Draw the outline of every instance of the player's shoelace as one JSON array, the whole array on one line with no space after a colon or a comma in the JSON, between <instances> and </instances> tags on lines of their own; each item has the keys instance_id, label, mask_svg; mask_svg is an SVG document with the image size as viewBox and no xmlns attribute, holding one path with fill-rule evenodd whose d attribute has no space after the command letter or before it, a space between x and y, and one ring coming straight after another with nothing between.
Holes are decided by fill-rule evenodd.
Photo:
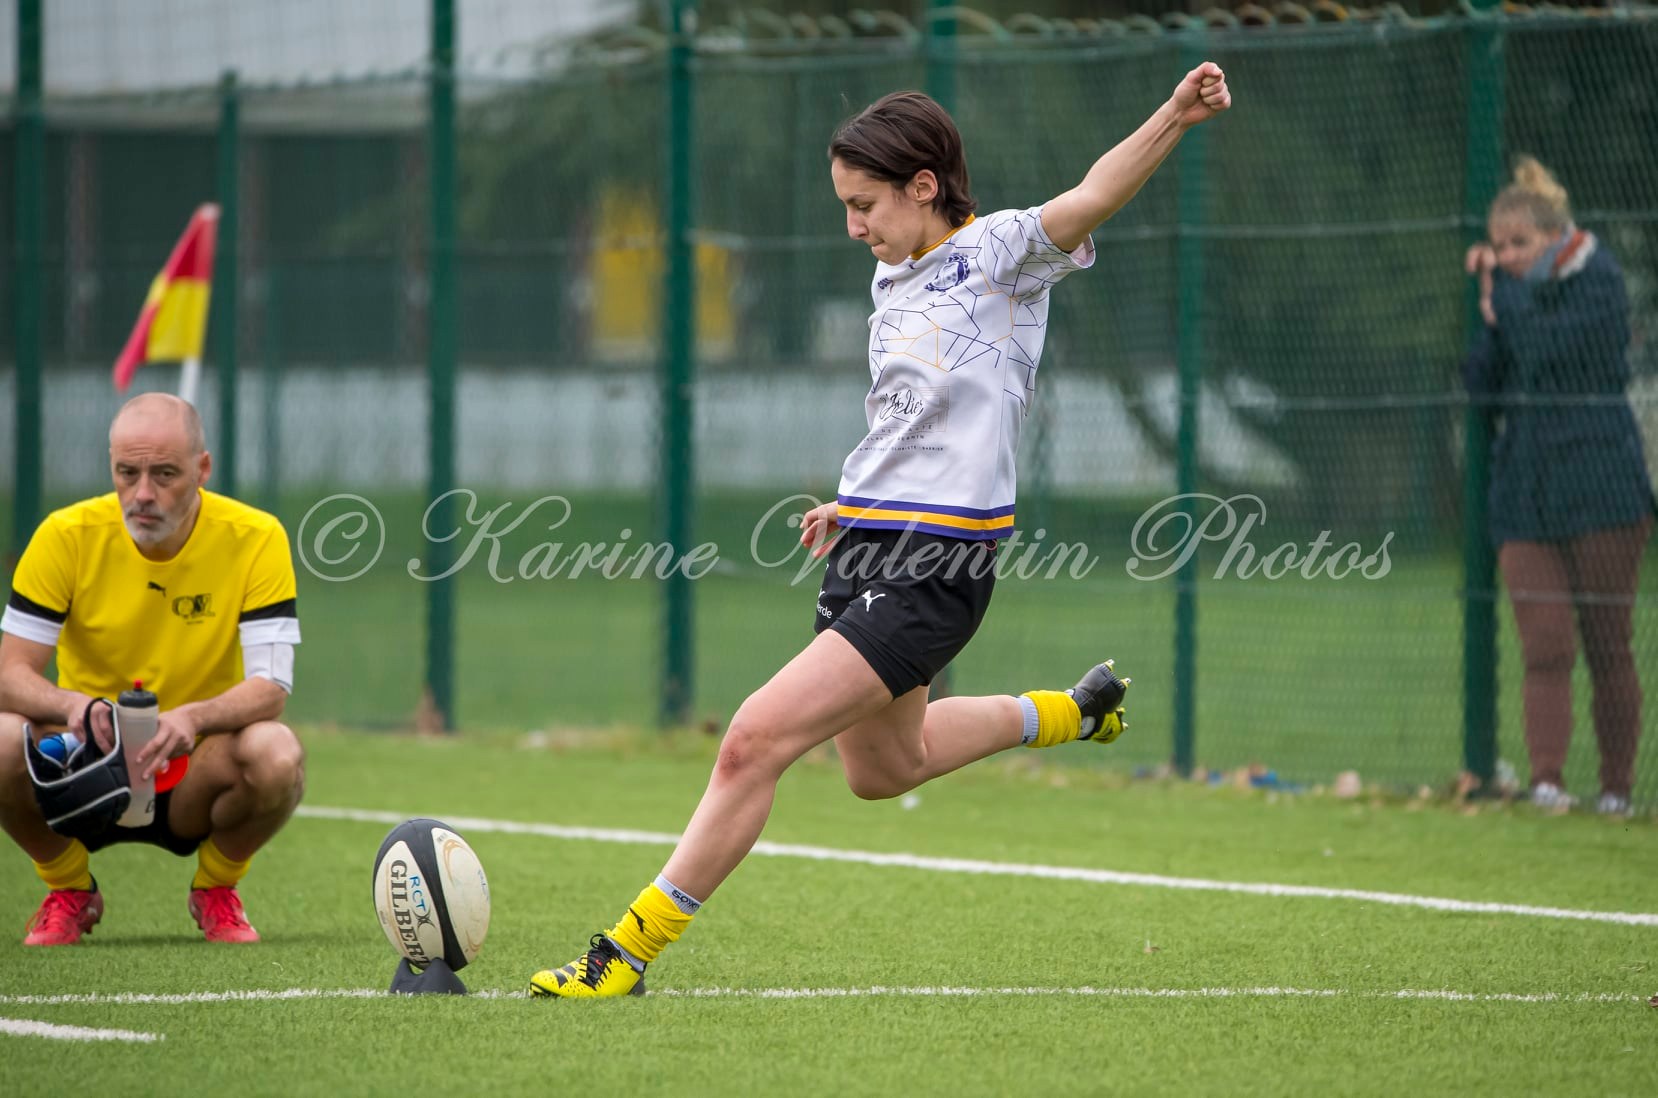
<instances>
[{"instance_id":1,"label":"player's shoelace","mask_svg":"<svg viewBox=\"0 0 1658 1098\"><path fill-rule=\"evenodd\" d=\"M249 927L250 925L241 906L232 890L227 888L203 889L200 905L204 921L217 928L228 926L238 928Z\"/></svg>"},{"instance_id":2,"label":"player's shoelace","mask_svg":"<svg viewBox=\"0 0 1658 1098\"><path fill-rule=\"evenodd\" d=\"M595 933L590 940L590 949L586 956L586 962L580 981L597 991L599 981L607 970L610 964L621 959L614 948L602 933Z\"/></svg>"},{"instance_id":3,"label":"player's shoelace","mask_svg":"<svg viewBox=\"0 0 1658 1098\"><path fill-rule=\"evenodd\" d=\"M61 933L78 926L79 915L86 902L77 897L89 894L66 890L55 890L49 892L42 905L32 917L26 927L26 932L32 933L46 928Z\"/></svg>"}]
</instances>

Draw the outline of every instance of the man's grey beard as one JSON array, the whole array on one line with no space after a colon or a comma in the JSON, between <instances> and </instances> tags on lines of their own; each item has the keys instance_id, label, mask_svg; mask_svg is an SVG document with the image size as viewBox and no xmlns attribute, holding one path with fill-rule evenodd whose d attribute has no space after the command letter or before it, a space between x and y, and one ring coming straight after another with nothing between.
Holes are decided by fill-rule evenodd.
<instances>
[{"instance_id":1,"label":"man's grey beard","mask_svg":"<svg viewBox=\"0 0 1658 1098\"><path fill-rule=\"evenodd\" d=\"M168 521L165 515L152 516L162 519L162 525L154 528L146 528L136 525L133 516L124 514L124 525L135 542L146 546L158 544L166 539L177 530L180 524L178 521Z\"/></svg>"}]
</instances>

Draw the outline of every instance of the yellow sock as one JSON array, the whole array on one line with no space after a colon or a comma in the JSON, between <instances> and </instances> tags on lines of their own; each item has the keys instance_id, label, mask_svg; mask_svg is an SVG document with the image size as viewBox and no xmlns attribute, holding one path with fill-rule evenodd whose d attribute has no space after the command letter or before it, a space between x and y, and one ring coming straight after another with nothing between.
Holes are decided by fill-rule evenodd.
<instances>
[{"instance_id":1,"label":"yellow sock","mask_svg":"<svg viewBox=\"0 0 1658 1098\"><path fill-rule=\"evenodd\" d=\"M80 840L72 840L67 850L58 857L47 863L34 862L35 871L48 888L55 891L69 889L89 891L94 887L89 868L89 853Z\"/></svg>"},{"instance_id":2,"label":"yellow sock","mask_svg":"<svg viewBox=\"0 0 1658 1098\"><path fill-rule=\"evenodd\" d=\"M208 837L198 847L198 868L192 883L192 889L205 889L223 887L234 887L245 874L251 860L236 861L229 858Z\"/></svg>"},{"instance_id":3,"label":"yellow sock","mask_svg":"<svg viewBox=\"0 0 1658 1098\"><path fill-rule=\"evenodd\" d=\"M653 883L645 887L620 921L607 933L610 938L639 961L648 963L654 960L668 944L678 939L694 916L685 912L658 883ZM698 902L686 897L688 904L700 906Z\"/></svg>"},{"instance_id":4,"label":"yellow sock","mask_svg":"<svg viewBox=\"0 0 1658 1098\"><path fill-rule=\"evenodd\" d=\"M1061 691L1039 690L1025 693L1020 700L1028 699L1036 713L1036 736L1023 742L1025 747L1043 748L1076 740L1080 732L1081 716L1080 709L1070 695Z\"/></svg>"}]
</instances>

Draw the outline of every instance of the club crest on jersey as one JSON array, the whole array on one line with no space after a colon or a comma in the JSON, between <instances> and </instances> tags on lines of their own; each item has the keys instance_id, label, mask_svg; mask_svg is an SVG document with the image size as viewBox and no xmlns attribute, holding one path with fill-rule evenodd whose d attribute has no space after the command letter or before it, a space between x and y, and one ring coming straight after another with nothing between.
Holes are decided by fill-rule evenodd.
<instances>
[{"instance_id":1,"label":"club crest on jersey","mask_svg":"<svg viewBox=\"0 0 1658 1098\"><path fill-rule=\"evenodd\" d=\"M211 608L212 596L210 592L201 594L180 596L172 600L172 612L183 619L188 624L195 624L201 621L216 616Z\"/></svg>"},{"instance_id":2,"label":"club crest on jersey","mask_svg":"<svg viewBox=\"0 0 1658 1098\"><path fill-rule=\"evenodd\" d=\"M945 258L941 269L925 287L926 291L935 292L946 291L964 282L968 276L968 258L960 252L951 251Z\"/></svg>"}]
</instances>

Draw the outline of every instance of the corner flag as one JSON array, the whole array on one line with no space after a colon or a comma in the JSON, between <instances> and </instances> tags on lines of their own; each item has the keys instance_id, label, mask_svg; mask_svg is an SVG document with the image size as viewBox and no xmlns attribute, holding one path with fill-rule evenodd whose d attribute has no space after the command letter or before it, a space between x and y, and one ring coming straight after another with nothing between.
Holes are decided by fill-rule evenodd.
<instances>
[{"instance_id":1,"label":"corner flag","mask_svg":"<svg viewBox=\"0 0 1658 1098\"><path fill-rule=\"evenodd\" d=\"M195 382L203 349L208 311L219 211L215 203L199 206L150 289L137 322L115 364L112 378L117 391L126 392L139 366L151 361L179 361L186 364L180 396L193 402Z\"/></svg>"}]
</instances>

